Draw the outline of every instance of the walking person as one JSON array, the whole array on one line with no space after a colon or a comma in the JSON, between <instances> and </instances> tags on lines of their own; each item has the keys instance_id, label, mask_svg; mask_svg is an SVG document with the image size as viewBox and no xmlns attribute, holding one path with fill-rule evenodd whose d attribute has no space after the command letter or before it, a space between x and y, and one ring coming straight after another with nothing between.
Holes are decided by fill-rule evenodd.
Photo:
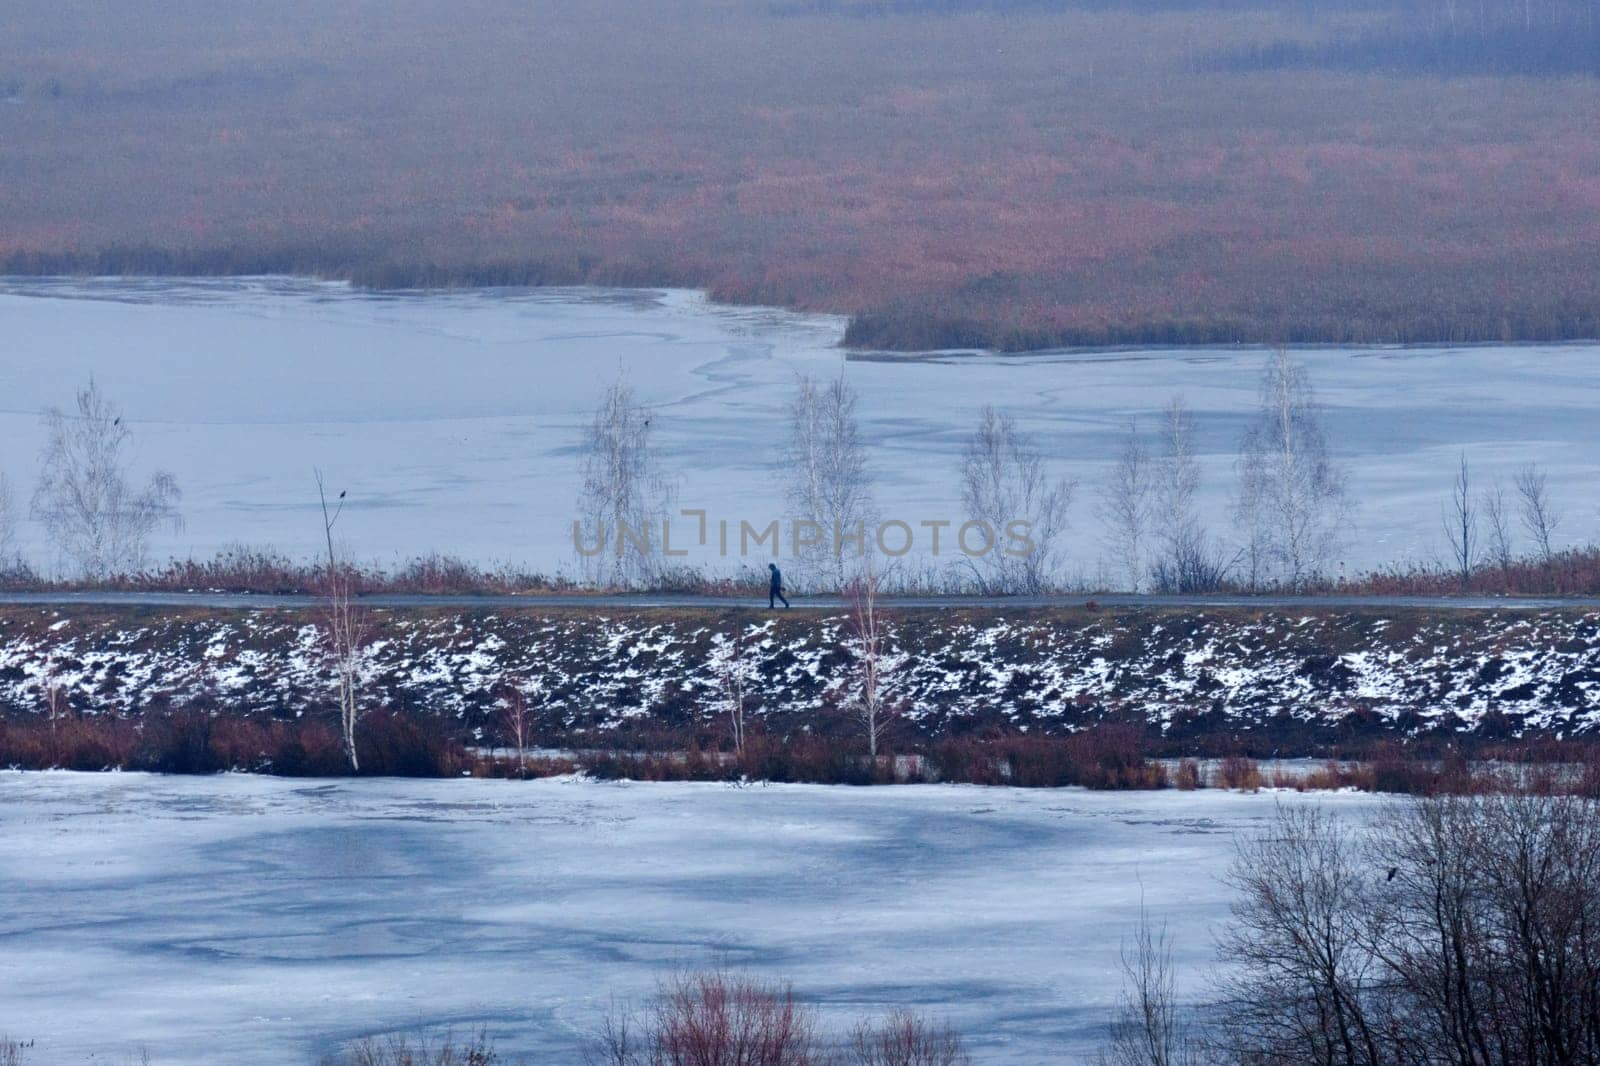
<instances>
[{"instance_id":1,"label":"walking person","mask_svg":"<svg viewBox=\"0 0 1600 1066\"><path fill-rule=\"evenodd\" d=\"M787 610L791 605L783 594L782 575L776 564L769 563L770 578L769 589L769 609L775 608L775 600L781 601Z\"/></svg>"}]
</instances>

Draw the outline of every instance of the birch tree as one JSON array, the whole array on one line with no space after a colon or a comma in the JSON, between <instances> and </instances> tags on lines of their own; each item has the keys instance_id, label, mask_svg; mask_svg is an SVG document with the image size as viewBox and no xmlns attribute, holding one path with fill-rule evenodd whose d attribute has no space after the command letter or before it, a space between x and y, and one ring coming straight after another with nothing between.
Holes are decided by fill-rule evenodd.
<instances>
[{"instance_id":1,"label":"birch tree","mask_svg":"<svg viewBox=\"0 0 1600 1066\"><path fill-rule=\"evenodd\" d=\"M967 445L961 469L962 497L966 520L983 522L991 532L990 551L969 558L985 592L1036 593L1048 586L1057 573L1061 557L1060 540L1065 530L1074 485L1064 479L1051 479L1045 469L1044 460L1031 438L1020 430L1012 417L987 405L982 409L979 425ZM1009 550L1007 529L1020 522L1027 524L1029 551Z\"/></svg>"},{"instance_id":2,"label":"birch tree","mask_svg":"<svg viewBox=\"0 0 1600 1066\"><path fill-rule=\"evenodd\" d=\"M349 564L342 564L337 557L333 532L346 498L346 491L341 491L330 509L321 470L316 470L315 475L324 527L328 562L322 589L323 617L321 629L324 645L334 669L343 748L352 772L359 773L360 767L355 732L361 713L358 695L362 654L365 641L365 618L354 602L354 574Z\"/></svg>"},{"instance_id":3,"label":"birch tree","mask_svg":"<svg viewBox=\"0 0 1600 1066\"><path fill-rule=\"evenodd\" d=\"M884 728L894 711L885 694L886 682L904 664L904 656L893 652L890 647L891 629L887 613L880 602L881 581L868 558L848 587L849 612L847 626L856 669L855 686L850 702L862 725L868 742L869 756L875 760Z\"/></svg>"},{"instance_id":4,"label":"birch tree","mask_svg":"<svg viewBox=\"0 0 1600 1066\"><path fill-rule=\"evenodd\" d=\"M736 755L742 757L745 749L746 731L746 713L749 689L757 677L756 665L753 659L750 637L743 626L735 626L730 635L714 634L710 660L711 671L716 680L729 725Z\"/></svg>"},{"instance_id":5,"label":"birch tree","mask_svg":"<svg viewBox=\"0 0 1600 1066\"><path fill-rule=\"evenodd\" d=\"M513 678L505 684L497 724L498 738L508 743L515 753L519 778L526 778L527 768L526 752L531 739L533 723L530 704L531 699L543 694L543 683L537 680L531 681L521 678Z\"/></svg>"},{"instance_id":6,"label":"birch tree","mask_svg":"<svg viewBox=\"0 0 1600 1066\"><path fill-rule=\"evenodd\" d=\"M853 566L844 559L844 540L860 536L863 556L869 551L873 505L870 478L856 414L857 398L855 391L841 376L823 385L804 375L798 377L783 456L788 511L796 523L811 523L808 547L796 536L795 560L811 579L828 581L841 590L849 584Z\"/></svg>"},{"instance_id":7,"label":"birch tree","mask_svg":"<svg viewBox=\"0 0 1600 1066\"><path fill-rule=\"evenodd\" d=\"M649 412L621 378L609 385L586 430L582 444L583 481L579 503L580 527L574 531L586 577L596 584L618 587L637 587L660 575L663 558L656 546L656 537L662 534L673 494L669 483L658 467L651 441ZM595 538L591 552L587 539L591 534Z\"/></svg>"},{"instance_id":8,"label":"birch tree","mask_svg":"<svg viewBox=\"0 0 1600 1066\"><path fill-rule=\"evenodd\" d=\"M136 570L145 564L149 537L163 523L178 531L183 525L177 506L182 494L170 473L157 471L139 487L132 482L125 450L132 436L119 411L92 378L76 395L75 409L70 413L52 407L43 415L46 439L40 477L32 501L32 515L43 524L60 553L88 581L102 580L114 574Z\"/></svg>"},{"instance_id":9,"label":"birch tree","mask_svg":"<svg viewBox=\"0 0 1600 1066\"><path fill-rule=\"evenodd\" d=\"M1152 517L1154 472L1150 455L1135 423L1127 426L1123 444L1109 480L1100 493L1099 512L1106 529L1106 548L1126 576L1129 592L1139 592L1146 576L1147 562L1146 555Z\"/></svg>"},{"instance_id":10,"label":"birch tree","mask_svg":"<svg viewBox=\"0 0 1600 1066\"><path fill-rule=\"evenodd\" d=\"M1193 417L1181 395L1170 399L1163 412L1151 484L1154 557L1150 568L1152 583L1157 591L1178 593L1211 591L1220 583L1227 569L1219 558L1198 512L1197 498L1202 478L1196 451Z\"/></svg>"},{"instance_id":11,"label":"birch tree","mask_svg":"<svg viewBox=\"0 0 1600 1066\"><path fill-rule=\"evenodd\" d=\"M1337 548L1349 508L1343 475L1331 460L1314 394L1305 367L1280 348L1269 357L1262 378L1258 412L1243 436L1239 465L1240 485L1234 513L1247 538L1246 557L1251 566L1252 586L1265 576L1297 590L1322 571Z\"/></svg>"}]
</instances>

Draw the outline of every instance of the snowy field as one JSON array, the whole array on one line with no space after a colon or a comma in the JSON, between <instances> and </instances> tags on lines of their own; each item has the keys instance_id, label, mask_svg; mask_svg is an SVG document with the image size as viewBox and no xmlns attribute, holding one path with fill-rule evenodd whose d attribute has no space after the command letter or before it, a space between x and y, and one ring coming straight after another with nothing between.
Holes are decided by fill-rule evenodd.
<instances>
[{"instance_id":1,"label":"snowy field","mask_svg":"<svg viewBox=\"0 0 1600 1066\"><path fill-rule=\"evenodd\" d=\"M400 295L356 292L341 284L284 279L70 280L0 278L0 463L24 504L36 473L42 408L70 405L73 389L93 373L136 425L141 463L171 469L185 491L186 529L157 540L155 555L205 556L230 543L269 545L306 557L319 543L311 468L318 466L353 499L342 529L355 555L387 563L437 549L489 563L511 561L550 571L572 564L570 524L579 481L576 441L602 387L622 369L655 411L653 429L684 506L760 525L783 512L779 448L795 373L846 374L862 393L861 412L883 513L910 522L960 518L957 470L963 442L985 401L1009 410L1044 443L1058 472L1081 482L1073 529L1073 571L1093 577L1101 554L1093 497L1129 419L1149 424L1170 395L1182 392L1197 415L1207 474L1204 502L1221 528L1241 422L1254 401L1262 352L1203 350L948 357L916 363L843 361L841 318L712 305L690 291L492 290ZM1466 451L1485 479L1533 459L1547 466L1570 541L1594 535L1593 475L1600 453L1600 347L1561 345L1502 348L1307 351L1303 356L1329 409L1329 434L1359 503L1344 568L1438 557L1440 516L1458 451ZM53 561L40 530L24 527L22 547L42 565Z\"/></svg>"},{"instance_id":2,"label":"snowy field","mask_svg":"<svg viewBox=\"0 0 1600 1066\"><path fill-rule=\"evenodd\" d=\"M1270 819L1276 803L1319 802L1359 816L1377 809L1372 797L1167 792L1126 794L926 786L862 789L814 786L611 785L568 781L300 782L265 778L0 773L0 1032L38 1041L33 1062L121 1061L140 1044L157 1064L308 1062L348 1037L392 1029L489 1028L502 1049L542 1062L573 1062L615 997L638 1002L674 967L718 964L790 980L831 1027L899 1003L944 1016L967 1033L980 1064L1079 1061L1099 1039L1117 993L1119 943L1143 904L1172 931L1188 995L1211 956L1211 931L1227 914L1223 872L1234 833Z\"/></svg>"}]
</instances>

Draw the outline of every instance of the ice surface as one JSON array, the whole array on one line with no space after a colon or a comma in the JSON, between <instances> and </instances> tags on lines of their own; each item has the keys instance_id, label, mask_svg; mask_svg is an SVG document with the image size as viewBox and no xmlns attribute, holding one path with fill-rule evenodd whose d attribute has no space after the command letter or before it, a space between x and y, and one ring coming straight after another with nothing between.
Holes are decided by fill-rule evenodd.
<instances>
[{"instance_id":1,"label":"ice surface","mask_svg":"<svg viewBox=\"0 0 1600 1066\"><path fill-rule=\"evenodd\" d=\"M286 279L92 280L0 278L0 463L27 502L42 441L38 413L49 405L69 406L74 387L93 373L136 425L141 463L171 469L185 490L186 530L157 539L155 555L207 555L229 543L271 544L305 557L318 549L312 467L352 494L342 530L352 552L384 563L436 549L488 562L515 561L548 570L572 563L570 524L579 481L575 442L604 384L622 368L655 411L654 429L685 506L760 525L783 512L778 450L794 375L844 372L857 387L882 511L910 523L960 517L957 472L964 440L985 402L1004 407L1041 438L1058 473L1081 482L1073 514L1073 570L1092 576L1102 555L1092 499L1130 419L1152 426L1162 404L1181 391L1196 412L1207 481L1203 502L1222 529L1236 440L1257 388L1260 351L1204 350L949 357L915 363L843 361L842 318L713 305L696 293L670 290L487 290L418 294L367 294L340 284ZM1600 347L1590 345L1310 351L1303 354L1326 405L1332 446L1348 467L1357 510L1344 568L1435 558L1444 550L1438 524L1458 451L1466 451L1484 480L1535 459L1547 467L1572 540L1593 534L1592 473L1600 454ZM41 531L29 524L23 546L42 563L50 559Z\"/></svg>"},{"instance_id":2,"label":"ice surface","mask_svg":"<svg viewBox=\"0 0 1600 1066\"><path fill-rule=\"evenodd\" d=\"M159 1064L310 1062L342 1039L388 1029L489 1027L503 1049L542 1062L574 1062L615 996L640 1002L675 967L719 964L788 980L839 1031L854 1017L902 1003L949 1019L968 1034L981 1064L1075 1061L1099 1040L1117 993L1119 944L1143 905L1172 932L1186 996L1197 994L1229 896L1220 881L1234 834L1271 818L1276 803L1317 802L1364 817L1378 801L1354 794L1106 793L943 786L873 788L475 781L310 782L239 776L167 778L134 774L0 774L0 1032L38 1041L36 1062L119 1061L141 1044Z\"/></svg>"}]
</instances>

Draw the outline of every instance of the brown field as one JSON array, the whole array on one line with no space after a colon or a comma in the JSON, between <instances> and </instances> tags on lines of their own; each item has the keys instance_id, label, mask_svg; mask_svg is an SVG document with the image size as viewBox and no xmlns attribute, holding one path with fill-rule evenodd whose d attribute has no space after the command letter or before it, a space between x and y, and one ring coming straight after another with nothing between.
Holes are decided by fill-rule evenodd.
<instances>
[{"instance_id":1,"label":"brown field","mask_svg":"<svg viewBox=\"0 0 1600 1066\"><path fill-rule=\"evenodd\" d=\"M1455 27L1439 22L1444 0L1331 0L1255 5L1237 0L1107 0L1082 6L1019 2L522 2L87 3L83 0L12 0L0 9L0 271L308 272L379 285L602 282L707 286L719 298L852 314L851 343L872 347L1143 342L1553 339L1600 336L1600 39L1589 3L1457 1Z\"/></svg>"}]
</instances>

